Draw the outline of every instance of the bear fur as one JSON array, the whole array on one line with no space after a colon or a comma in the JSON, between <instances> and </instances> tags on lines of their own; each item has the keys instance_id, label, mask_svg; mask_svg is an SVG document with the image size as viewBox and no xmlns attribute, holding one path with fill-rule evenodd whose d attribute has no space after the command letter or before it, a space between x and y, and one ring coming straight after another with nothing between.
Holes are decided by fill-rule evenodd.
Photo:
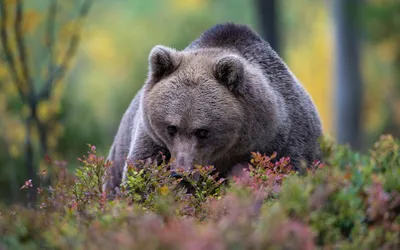
<instances>
[{"instance_id":1,"label":"bear fur","mask_svg":"<svg viewBox=\"0 0 400 250\"><path fill-rule=\"evenodd\" d=\"M114 162L111 174L112 179L106 183L104 190L113 190L125 180L126 161L147 160L157 160L161 151L173 159L172 168L190 169L194 164L205 165L213 165L221 175L227 175L235 165L249 162L252 151L270 155L277 151L278 157L289 156L293 165L298 169L302 160L309 164L321 157L318 139L322 134L320 118L311 98L280 57L263 39L247 26L230 23L216 25L205 32L182 51L158 45L151 50L149 57L149 70L148 77L142 89L138 92L123 116L109 154L108 159Z\"/></svg>"}]
</instances>

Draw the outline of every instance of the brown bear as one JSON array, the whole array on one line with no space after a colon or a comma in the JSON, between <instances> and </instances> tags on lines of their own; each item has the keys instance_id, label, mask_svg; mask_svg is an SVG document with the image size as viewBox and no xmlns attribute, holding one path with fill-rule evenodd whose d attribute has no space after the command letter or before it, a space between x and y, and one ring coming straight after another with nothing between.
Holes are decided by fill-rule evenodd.
<instances>
[{"instance_id":1,"label":"brown bear","mask_svg":"<svg viewBox=\"0 0 400 250\"><path fill-rule=\"evenodd\" d=\"M126 159L133 161L151 159L156 159L161 151L173 158L172 168L190 169L194 164L203 165L213 165L222 176L228 174L236 164L248 162L253 151L269 155L277 151L278 157L289 156L293 165L298 168L302 160L309 164L320 157L318 138L322 135L321 122L316 108L307 92L278 55L263 39L247 26L230 23L217 25L204 32L201 36L182 51L158 45L153 48L149 56L149 72L147 80L142 88L136 95L123 117L111 148L108 159L115 163L111 173L112 179L104 185L105 190L113 190L125 179Z\"/></svg>"}]
</instances>

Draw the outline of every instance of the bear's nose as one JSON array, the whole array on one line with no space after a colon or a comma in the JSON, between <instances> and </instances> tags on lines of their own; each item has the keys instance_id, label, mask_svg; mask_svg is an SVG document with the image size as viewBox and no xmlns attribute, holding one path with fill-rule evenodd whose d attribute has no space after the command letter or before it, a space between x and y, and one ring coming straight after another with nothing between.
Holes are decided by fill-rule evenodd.
<instances>
[{"instance_id":1,"label":"bear's nose","mask_svg":"<svg viewBox=\"0 0 400 250\"><path fill-rule=\"evenodd\" d=\"M191 155L185 152L179 152L176 156L175 162L173 164L173 169L182 169L186 171L188 171L192 170L193 166L192 165L192 161L190 156Z\"/></svg>"},{"instance_id":2,"label":"bear's nose","mask_svg":"<svg viewBox=\"0 0 400 250\"><path fill-rule=\"evenodd\" d=\"M187 160L189 156L187 153L182 153L184 152L180 153L179 153L177 157L177 164L182 167L186 165L187 161Z\"/></svg>"}]
</instances>

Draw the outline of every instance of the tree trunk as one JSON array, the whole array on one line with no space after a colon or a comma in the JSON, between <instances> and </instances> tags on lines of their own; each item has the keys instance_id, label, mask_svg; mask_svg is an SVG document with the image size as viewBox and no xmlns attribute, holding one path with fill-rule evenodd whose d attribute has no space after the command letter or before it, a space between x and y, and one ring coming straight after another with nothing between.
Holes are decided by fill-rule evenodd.
<instances>
[{"instance_id":1,"label":"tree trunk","mask_svg":"<svg viewBox=\"0 0 400 250\"><path fill-rule=\"evenodd\" d=\"M336 97L335 99L336 113L335 121L337 142L341 144L349 144L352 148L357 150L361 149L362 142L361 119L362 93L362 84L359 67L360 53L359 40L357 24L358 12L360 5L360 0L349 1L347 0L331 0L332 14L334 26L335 42L335 67Z\"/></svg>"},{"instance_id":2,"label":"tree trunk","mask_svg":"<svg viewBox=\"0 0 400 250\"><path fill-rule=\"evenodd\" d=\"M31 117L29 117L26 122L26 127L25 146L25 150L26 170L28 175L28 179L30 179L34 181L35 172L33 150L32 140L31 137L32 121ZM27 192L27 206L28 208L32 208L36 203L36 190L33 188L29 188Z\"/></svg>"},{"instance_id":3,"label":"tree trunk","mask_svg":"<svg viewBox=\"0 0 400 250\"><path fill-rule=\"evenodd\" d=\"M261 34L264 38L277 53L281 52L280 51L279 40L279 34L277 29L278 23L277 4L277 0L257 0L257 7L259 15L260 24L261 30Z\"/></svg>"}]
</instances>

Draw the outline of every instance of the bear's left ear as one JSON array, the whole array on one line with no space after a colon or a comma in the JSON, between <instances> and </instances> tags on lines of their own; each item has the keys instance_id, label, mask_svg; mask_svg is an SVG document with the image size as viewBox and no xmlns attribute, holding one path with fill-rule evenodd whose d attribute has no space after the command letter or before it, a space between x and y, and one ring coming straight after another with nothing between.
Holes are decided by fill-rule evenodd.
<instances>
[{"instance_id":1,"label":"bear's left ear","mask_svg":"<svg viewBox=\"0 0 400 250\"><path fill-rule=\"evenodd\" d=\"M149 74L153 79L157 81L166 76L172 73L178 66L181 60L180 54L176 50L160 45L156 45L151 51L149 57Z\"/></svg>"},{"instance_id":2,"label":"bear's left ear","mask_svg":"<svg viewBox=\"0 0 400 250\"><path fill-rule=\"evenodd\" d=\"M237 56L227 56L222 58L217 61L214 67L214 74L217 80L228 87L229 90L234 92L238 91L238 88L242 82L244 78L244 68L243 64Z\"/></svg>"}]
</instances>

